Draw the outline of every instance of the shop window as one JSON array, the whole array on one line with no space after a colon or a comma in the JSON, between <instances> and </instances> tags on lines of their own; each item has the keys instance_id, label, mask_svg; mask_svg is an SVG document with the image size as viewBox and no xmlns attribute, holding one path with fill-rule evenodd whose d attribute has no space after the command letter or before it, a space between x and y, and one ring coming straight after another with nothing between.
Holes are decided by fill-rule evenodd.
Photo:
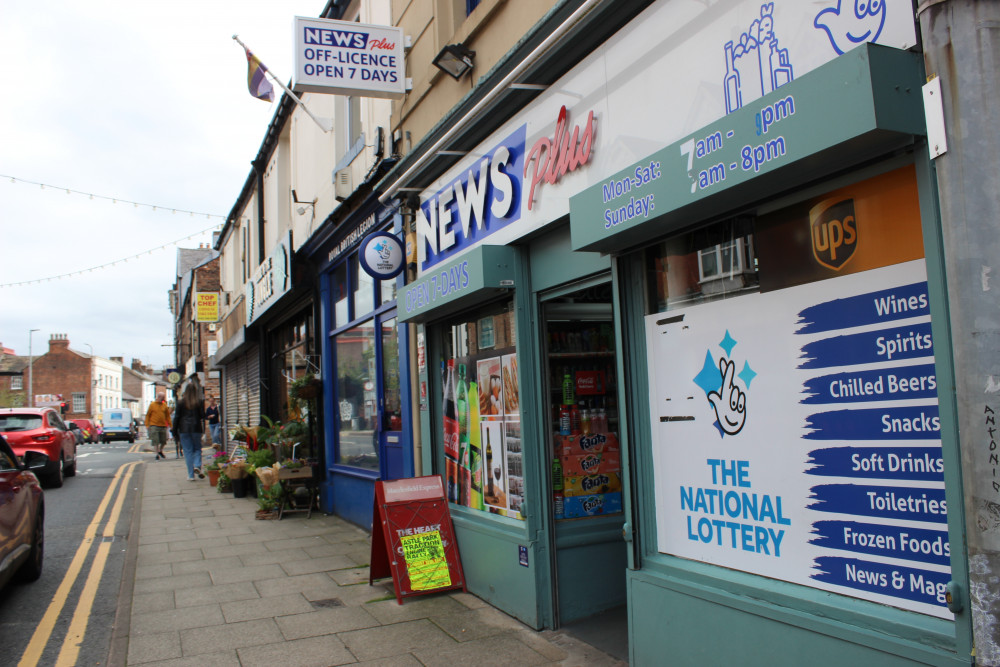
<instances>
[{"instance_id":1,"label":"shop window","mask_svg":"<svg viewBox=\"0 0 1000 667\"><path fill-rule=\"evenodd\" d=\"M386 280L380 281L380 305L382 305L393 302L396 298L396 294L397 288L395 279Z\"/></svg>"},{"instance_id":2,"label":"shop window","mask_svg":"<svg viewBox=\"0 0 1000 667\"><path fill-rule=\"evenodd\" d=\"M336 328L347 324L350 320L348 294L349 286L347 265L345 263L336 268L332 274L331 279L331 290L333 305L334 319L333 326Z\"/></svg>"},{"instance_id":3,"label":"shop window","mask_svg":"<svg viewBox=\"0 0 1000 667\"><path fill-rule=\"evenodd\" d=\"M449 501L465 507L520 519L524 499L519 388L512 301L504 301L470 312L446 324L443 328L442 392L444 415L440 436Z\"/></svg>"},{"instance_id":4,"label":"shop window","mask_svg":"<svg viewBox=\"0 0 1000 667\"><path fill-rule=\"evenodd\" d=\"M400 391L400 378L398 350L397 320L393 318L381 322L382 380L384 403L382 414L382 429L389 431L400 431L402 427L402 415Z\"/></svg>"},{"instance_id":5,"label":"shop window","mask_svg":"<svg viewBox=\"0 0 1000 667\"><path fill-rule=\"evenodd\" d=\"M732 297L757 290L759 286L757 260L755 255L752 231L752 219L739 217L662 241L648 250L646 264L650 287L648 312L661 312L682 306Z\"/></svg>"},{"instance_id":6,"label":"shop window","mask_svg":"<svg viewBox=\"0 0 1000 667\"><path fill-rule=\"evenodd\" d=\"M375 381L376 376L375 339L376 334L373 321L368 321L339 334L334 338L339 434L337 463L377 471L379 467L378 451L375 439L377 407Z\"/></svg>"},{"instance_id":7,"label":"shop window","mask_svg":"<svg viewBox=\"0 0 1000 667\"><path fill-rule=\"evenodd\" d=\"M374 311L374 279L365 271L360 266L358 255L354 254L351 258L350 262L353 292L354 320Z\"/></svg>"}]
</instances>

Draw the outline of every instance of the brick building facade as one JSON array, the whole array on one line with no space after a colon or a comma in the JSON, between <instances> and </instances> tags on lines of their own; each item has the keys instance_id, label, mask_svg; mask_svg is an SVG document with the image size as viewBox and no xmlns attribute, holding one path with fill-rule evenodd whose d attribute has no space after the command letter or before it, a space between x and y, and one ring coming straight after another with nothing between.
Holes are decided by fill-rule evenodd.
<instances>
[{"instance_id":1,"label":"brick building facade","mask_svg":"<svg viewBox=\"0 0 1000 667\"><path fill-rule=\"evenodd\" d=\"M178 253L178 273L171 295L171 309L175 317L175 365L180 370L183 381L173 388L178 396L183 382L197 376L206 397L213 396L217 398L221 396L219 371L209 371L207 362L217 347L217 322L196 322L197 293L213 293L221 295L219 257L217 252L205 246L197 249L181 249Z\"/></svg>"},{"instance_id":2,"label":"brick building facade","mask_svg":"<svg viewBox=\"0 0 1000 667\"><path fill-rule=\"evenodd\" d=\"M67 405L66 418L93 418L92 408L92 355L72 350L67 334L51 334L49 341L49 348L47 353L33 359L33 390L35 395L48 394L62 395L64 401Z\"/></svg>"}]
</instances>

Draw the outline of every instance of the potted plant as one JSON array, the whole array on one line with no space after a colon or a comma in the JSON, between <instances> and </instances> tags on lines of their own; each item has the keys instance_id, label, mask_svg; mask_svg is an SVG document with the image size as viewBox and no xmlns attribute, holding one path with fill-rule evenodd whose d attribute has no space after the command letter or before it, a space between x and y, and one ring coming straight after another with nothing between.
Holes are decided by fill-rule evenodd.
<instances>
[{"instance_id":1,"label":"potted plant","mask_svg":"<svg viewBox=\"0 0 1000 667\"><path fill-rule=\"evenodd\" d=\"M208 477L210 485L214 487L217 486L222 467L228 459L227 455L223 452L215 452L207 466L205 466L205 472Z\"/></svg>"},{"instance_id":2,"label":"potted plant","mask_svg":"<svg viewBox=\"0 0 1000 667\"><path fill-rule=\"evenodd\" d=\"M276 462L272 451L268 448L260 448L247 454L248 474L253 476L254 483L252 490L247 490L255 497L259 497L259 492L260 482L255 472L261 468L267 468L271 466Z\"/></svg>"},{"instance_id":3,"label":"potted plant","mask_svg":"<svg viewBox=\"0 0 1000 667\"><path fill-rule=\"evenodd\" d=\"M232 486L231 481L224 469L220 469L219 475L216 487L219 493L227 493L232 491Z\"/></svg>"},{"instance_id":4,"label":"potted plant","mask_svg":"<svg viewBox=\"0 0 1000 667\"><path fill-rule=\"evenodd\" d=\"M250 482L247 472L248 465L245 460L237 460L229 462L224 471L231 482L234 497L241 498L247 496L247 487Z\"/></svg>"}]
</instances>

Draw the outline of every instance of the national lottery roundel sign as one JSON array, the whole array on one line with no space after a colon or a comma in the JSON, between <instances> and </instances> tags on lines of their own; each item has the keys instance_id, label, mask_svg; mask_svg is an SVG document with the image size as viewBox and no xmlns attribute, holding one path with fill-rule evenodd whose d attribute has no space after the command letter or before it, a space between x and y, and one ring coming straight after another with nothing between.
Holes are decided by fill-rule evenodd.
<instances>
[{"instance_id":1,"label":"national lottery roundel sign","mask_svg":"<svg viewBox=\"0 0 1000 667\"><path fill-rule=\"evenodd\" d=\"M359 254L360 263L363 269L374 278L384 280L394 278L402 271L405 261L405 252L403 244L396 236L388 232L380 231L368 235L361 243Z\"/></svg>"}]
</instances>

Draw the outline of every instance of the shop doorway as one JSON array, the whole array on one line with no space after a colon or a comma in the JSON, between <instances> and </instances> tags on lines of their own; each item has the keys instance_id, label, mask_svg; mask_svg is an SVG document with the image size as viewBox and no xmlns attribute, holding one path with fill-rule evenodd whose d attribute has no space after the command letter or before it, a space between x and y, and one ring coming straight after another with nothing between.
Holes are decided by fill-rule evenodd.
<instances>
[{"instance_id":1,"label":"shop doorway","mask_svg":"<svg viewBox=\"0 0 1000 667\"><path fill-rule=\"evenodd\" d=\"M623 538L624 510L620 419L618 401L618 369L610 276L603 276L548 293L541 298L542 354L548 408L546 422L546 450L552 471L551 495L548 504L553 519L550 537L554 625L621 659L628 659L626 597L627 545Z\"/></svg>"}]
</instances>

